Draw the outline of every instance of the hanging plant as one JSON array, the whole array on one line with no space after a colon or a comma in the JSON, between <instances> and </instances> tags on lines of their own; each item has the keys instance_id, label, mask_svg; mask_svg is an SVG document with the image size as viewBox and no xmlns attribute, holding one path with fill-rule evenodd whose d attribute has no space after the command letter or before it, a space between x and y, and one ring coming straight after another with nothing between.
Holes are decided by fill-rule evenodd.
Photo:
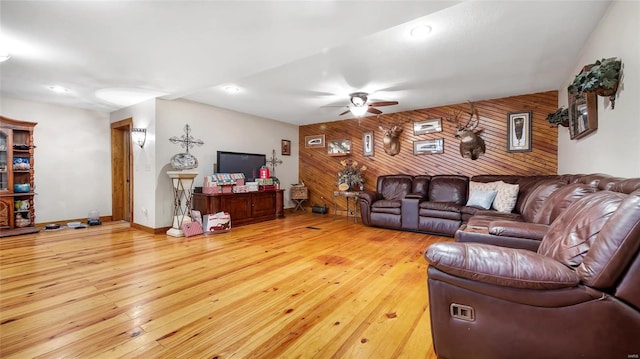
<instances>
[{"instance_id":1,"label":"hanging plant","mask_svg":"<svg viewBox=\"0 0 640 359\"><path fill-rule=\"evenodd\" d=\"M551 127L559 127L557 126L569 127L569 119L568 108L559 108L556 112L548 114L547 116L547 120L554 126Z\"/></svg>"},{"instance_id":2,"label":"hanging plant","mask_svg":"<svg viewBox=\"0 0 640 359\"><path fill-rule=\"evenodd\" d=\"M617 92L619 82L622 68L622 61L613 57L596 61L594 64L588 65L575 77L573 82L568 87L568 91L579 96L586 92L594 92L598 95L602 96L609 97L613 109L615 105L615 96Z\"/></svg>"}]
</instances>

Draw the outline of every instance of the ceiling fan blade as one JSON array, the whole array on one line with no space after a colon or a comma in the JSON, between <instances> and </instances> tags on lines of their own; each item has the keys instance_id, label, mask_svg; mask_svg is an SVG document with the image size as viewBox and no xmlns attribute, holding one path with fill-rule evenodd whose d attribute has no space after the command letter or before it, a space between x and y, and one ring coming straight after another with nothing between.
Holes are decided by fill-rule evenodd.
<instances>
[{"instance_id":1,"label":"ceiling fan blade","mask_svg":"<svg viewBox=\"0 0 640 359\"><path fill-rule=\"evenodd\" d=\"M343 112L338 115L340 116L344 115L350 112L350 110L347 110Z\"/></svg>"},{"instance_id":2,"label":"ceiling fan blade","mask_svg":"<svg viewBox=\"0 0 640 359\"><path fill-rule=\"evenodd\" d=\"M384 106L397 105L398 103L398 101L381 101L377 102L374 102L368 105L371 106L375 107Z\"/></svg>"},{"instance_id":3,"label":"ceiling fan blade","mask_svg":"<svg viewBox=\"0 0 640 359\"><path fill-rule=\"evenodd\" d=\"M370 106L369 108L368 106L367 112L375 114L382 114L382 111L379 110L375 108Z\"/></svg>"}]
</instances>

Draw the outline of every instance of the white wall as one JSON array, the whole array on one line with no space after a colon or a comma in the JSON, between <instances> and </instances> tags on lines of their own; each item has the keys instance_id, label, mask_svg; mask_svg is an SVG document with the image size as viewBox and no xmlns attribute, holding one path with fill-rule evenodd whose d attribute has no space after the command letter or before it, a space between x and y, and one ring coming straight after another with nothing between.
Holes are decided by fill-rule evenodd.
<instances>
[{"instance_id":1,"label":"white wall","mask_svg":"<svg viewBox=\"0 0 640 359\"><path fill-rule=\"evenodd\" d=\"M34 130L34 142L37 147L34 154L35 184L35 197L36 223L62 221L70 219L87 218L89 211L98 210L102 216L111 215L111 194L110 139L109 114L105 113L2 97L0 100L2 115L19 120L39 123Z\"/></svg>"},{"instance_id":2,"label":"white wall","mask_svg":"<svg viewBox=\"0 0 640 359\"><path fill-rule=\"evenodd\" d=\"M566 87L573 81L574 76L580 72L583 66L602 58L615 57L622 58L624 77L615 102L615 109L612 110L608 98L598 96L598 130L585 138L571 141L567 128L560 128L558 136L558 170L559 174L570 173L605 173L616 176L627 177L640 177L640 112L637 107L640 99L640 2L630 1L614 1L589 39L575 65L574 73L569 75L559 93L559 106L566 107L568 103Z\"/></svg>"},{"instance_id":3,"label":"white wall","mask_svg":"<svg viewBox=\"0 0 640 359\"><path fill-rule=\"evenodd\" d=\"M276 157L284 162L277 166L275 172L285 190L285 208L293 207L288 190L291 184L298 182L298 126L188 101L178 100L174 101L158 100L156 115L156 177L156 227L171 226L172 210L172 187L166 172L172 169L168 163L173 155L185 151L180 145L169 142L170 137L184 134L183 128L187 124L191 126L193 138L204 141L204 146L191 148L189 152L197 158L199 165L197 170L199 174L195 179L195 186L201 186L205 175L212 174L217 150L227 151L257 153L267 154L267 160L271 158L272 150L276 149ZM281 139L291 140L291 156L281 156Z\"/></svg>"}]
</instances>

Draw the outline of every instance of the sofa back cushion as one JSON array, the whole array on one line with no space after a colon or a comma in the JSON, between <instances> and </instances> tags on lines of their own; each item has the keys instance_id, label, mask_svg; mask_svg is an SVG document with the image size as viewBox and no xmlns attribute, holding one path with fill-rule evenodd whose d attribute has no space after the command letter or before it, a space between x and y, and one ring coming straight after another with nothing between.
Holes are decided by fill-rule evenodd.
<instances>
[{"instance_id":1,"label":"sofa back cushion","mask_svg":"<svg viewBox=\"0 0 640 359\"><path fill-rule=\"evenodd\" d=\"M626 276L622 282L634 283L635 292L638 292L637 287L640 280L640 272L637 265L640 248L640 190L627 195L616 193L616 195L625 198L620 204L617 211L611 215L609 219L602 228L596 240L582 262L576 270L583 283L589 286L604 290L615 287L620 281L620 276L624 274ZM633 302L636 306L640 306L640 297L629 295L626 300ZM636 271L629 269L631 261L636 261ZM623 295L623 293L615 293Z\"/></svg>"},{"instance_id":2,"label":"sofa back cushion","mask_svg":"<svg viewBox=\"0 0 640 359\"><path fill-rule=\"evenodd\" d=\"M467 197L469 181L469 177L458 175L437 175L432 177L430 182L428 200L436 202L452 202L463 206L467 201Z\"/></svg>"},{"instance_id":3,"label":"sofa back cushion","mask_svg":"<svg viewBox=\"0 0 640 359\"><path fill-rule=\"evenodd\" d=\"M538 253L555 259L568 266L577 267L583 262L583 258L599 235L604 225L618 208L627 195L608 191L600 191L586 195L572 204L551 224L538 249Z\"/></svg>"},{"instance_id":4,"label":"sofa back cushion","mask_svg":"<svg viewBox=\"0 0 640 359\"><path fill-rule=\"evenodd\" d=\"M411 193L412 188L413 176L400 174L398 175L387 175L378 177L377 184L377 192L380 193L385 200L402 200L407 194Z\"/></svg>"},{"instance_id":5,"label":"sofa back cushion","mask_svg":"<svg viewBox=\"0 0 640 359\"><path fill-rule=\"evenodd\" d=\"M529 193L532 191L541 183L552 180L561 180L565 183L568 183L568 179L563 179L558 176L531 176L527 177L523 177L518 181L519 189L519 193L517 201L515 208L515 212L522 214L523 209L526 203L525 203Z\"/></svg>"},{"instance_id":6,"label":"sofa back cushion","mask_svg":"<svg viewBox=\"0 0 640 359\"><path fill-rule=\"evenodd\" d=\"M428 196L428 192L430 180L431 176L420 175L413 178L412 189L411 193L423 195L422 196L425 200Z\"/></svg>"},{"instance_id":7,"label":"sofa back cushion","mask_svg":"<svg viewBox=\"0 0 640 359\"><path fill-rule=\"evenodd\" d=\"M544 180L540 182L534 187L526 193L525 198L522 199L522 205L520 209L520 212L525 222L537 223L534 220L536 215L543 206L551 194L567 184L564 180Z\"/></svg>"},{"instance_id":8,"label":"sofa back cushion","mask_svg":"<svg viewBox=\"0 0 640 359\"><path fill-rule=\"evenodd\" d=\"M589 184L576 183L563 186L551 194L536 214L533 223L542 224L549 225L574 202L588 194L596 192L597 188Z\"/></svg>"}]
</instances>

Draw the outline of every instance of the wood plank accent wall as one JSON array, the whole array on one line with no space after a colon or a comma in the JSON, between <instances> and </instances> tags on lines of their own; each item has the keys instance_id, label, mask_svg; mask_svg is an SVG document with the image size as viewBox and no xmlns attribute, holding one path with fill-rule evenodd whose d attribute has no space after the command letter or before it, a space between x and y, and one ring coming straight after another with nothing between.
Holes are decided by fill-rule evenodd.
<instances>
[{"instance_id":1,"label":"wood plank accent wall","mask_svg":"<svg viewBox=\"0 0 640 359\"><path fill-rule=\"evenodd\" d=\"M375 116L301 126L299 130L300 155L299 178L309 187L310 197L307 206L325 203L331 206L333 202L333 191L337 190L336 175L341 168L340 161L350 159L367 166L365 188L374 190L378 175L403 173L413 175L459 174L470 176L481 174L506 174L529 175L557 173L557 128L552 128L545 117L557 109L557 91L539 93L475 102L481 120L478 129L483 129L481 136L486 144L486 154L475 161L460 156L459 149L459 140L454 137L456 127L443 119L443 132L414 136L412 122L451 115L460 110L469 111L468 103ZM506 151L507 113L528 110L533 111L532 128L532 152L510 153ZM347 157L333 157L327 155L327 148L305 148L305 136L325 134L325 141L348 139L352 141L351 152ZM386 155L382 146L383 134L379 127L388 128L399 121L404 129L400 136L401 150L397 156ZM413 141L443 138L445 150L443 154L413 155ZM374 156L363 157L362 134L366 131L374 131Z\"/></svg>"}]
</instances>

